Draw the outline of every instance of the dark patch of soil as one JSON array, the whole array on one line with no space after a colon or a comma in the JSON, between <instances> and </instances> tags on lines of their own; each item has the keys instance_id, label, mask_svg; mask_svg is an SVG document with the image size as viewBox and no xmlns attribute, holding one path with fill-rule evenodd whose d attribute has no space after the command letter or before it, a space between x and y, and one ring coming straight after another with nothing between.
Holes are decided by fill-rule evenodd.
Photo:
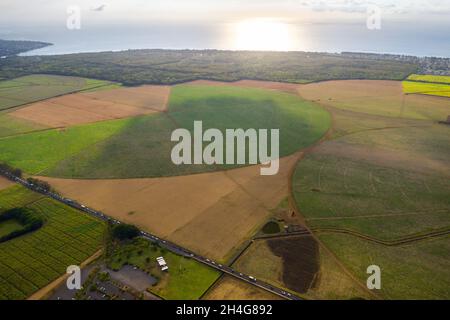
<instances>
[{"instance_id":1,"label":"dark patch of soil","mask_svg":"<svg viewBox=\"0 0 450 320\"><path fill-rule=\"evenodd\" d=\"M318 244L312 236L300 236L298 237L293 237L277 239L272 239L267 241L270 248L275 255L283 259L283 273L282 277L284 283L287 288L300 293L305 293L313 286L316 273L319 272L319 248Z\"/></svg>"}]
</instances>

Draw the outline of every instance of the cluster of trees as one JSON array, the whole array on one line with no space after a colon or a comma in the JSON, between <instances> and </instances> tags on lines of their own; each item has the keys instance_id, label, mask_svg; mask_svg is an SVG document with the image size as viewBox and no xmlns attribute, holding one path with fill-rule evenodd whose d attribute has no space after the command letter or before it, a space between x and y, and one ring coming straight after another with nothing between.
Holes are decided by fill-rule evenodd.
<instances>
[{"instance_id":1,"label":"cluster of trees","mask_svg":"<svg viewBox=\"0 0 450 320\"><path fill-rule=\"evenodd\" d=\"M35 186L39 187L45 191L47 192L52 191L52 192L54 191L49 183L45 181L40 180L35 178L29 177L28 179L27 177L27 182L34 185Z\"/></svg>"},{"instance_id":2,"label":"cluster of trees","mask_svg":"<svg viewBox=\"0 0 450 320\"><path fill-rule=\"evenodd\" d=\"M13 175L20 178L22 177L22 171L19 169L13 167L9 165L4 163L0 163L0 172L5 172Z\"/></svg>"},{"instance_id":3,"label":"cluster of trees","mask_svg":"<svg viewBox=\"0 0 450 320\"><path fill-rule=\"evenodd\" d=\"M120 82L126 85L155 84L174 84L192 80L203 79L226 81L232 81L247 79L300 83L324 80L339 79L383 79L400 80L417 71L418 67L416 63L392 60L378 60L367 57L351 57L339 54L296 52L261 52L239 51L197 50L130 50L119 52L86 53L52 56L12 57L0 60L0 78L10 78L33 73L43 73L85 77Z\"/></svg>"},{"instance_id":4,"label":"cluster of trees","mask_svg":"<svg viewBox=\"0 0 450 320\"><path fill-rule=\"evenodd\" d=\"M117 225L115 225L112 229L112 234L114 238L121 240L129 240L137 237L141 234L139 230L136 226L128 224L122 224L124 223Z\"/></svg>"},{"instance_id":5,"label":"cluster of trees","mask_svg":"<svg viewBox=\"0 0 450 320\"><path fill-rule=\"evenodd\" d=\"M22 229L14 231L0 238L0 243L7 241L38 229L44 224L44 220L39 216L37 212L29 208L22 207L20 208L15 208L8 210L4 212L0 215L0 223L9 220L13 219L19 222L23 227Z\"/></svg>"}]
</instances>

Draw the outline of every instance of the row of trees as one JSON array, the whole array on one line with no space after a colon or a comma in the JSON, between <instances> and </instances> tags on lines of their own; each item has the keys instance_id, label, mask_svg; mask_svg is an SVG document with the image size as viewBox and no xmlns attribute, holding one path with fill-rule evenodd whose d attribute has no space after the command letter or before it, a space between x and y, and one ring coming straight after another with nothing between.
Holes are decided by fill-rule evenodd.
<instances>
[{"instance_id":1,"label":"row of trees","mask_svg":"<svg viewBox=\"0 0 450 320\"><path fill-rule=\"evenodd\" d=\"M0 172L5 172L20 178L22 177L22 171L19 169L13 167L9 165L4 163L0 163Z\"/></svg>"}]
</instances>

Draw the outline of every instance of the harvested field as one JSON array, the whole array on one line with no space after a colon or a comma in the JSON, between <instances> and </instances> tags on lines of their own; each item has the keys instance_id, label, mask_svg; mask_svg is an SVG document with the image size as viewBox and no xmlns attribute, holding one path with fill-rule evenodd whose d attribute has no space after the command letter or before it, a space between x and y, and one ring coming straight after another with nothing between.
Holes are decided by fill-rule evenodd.
<instances>
[{"instance_id":1,"label":"harvested field","mask_svg":"<svg viewBox=\"0 0 450 320\"><path fill-rule=\"evenodd\" d=\"M271 90L275 90L290 93L298 94L299 85L298 84L278 82L267 81L249 80L242 80L234 82L226 82L206 80L196 80L185 84L190 85L199 85L222 86L231 86L238 87L257 88Z\"/></svg>"},{"instance_id":2,"label":"harvested field","mask_svg":"<svg viewBox=\"0 0 450 320\"><path fill-rule=\"evenodd\" d=\"M229 276L223 276L207 293L203 298L205 300L279 300L283 299L278 296L234 278Z\"/></svg>"},{"instance_id":3,"label":"harvested field","mask_svg":"<svg viewBox=\"0 0 450 320\"><path fill-rule=\"evenodd\" d=\"M102 90L90 93L84 93L82 94L91 99L112 102L118 104L122 104L161 112L166 110L167 105L170 93L170 86L148 85L143 86L128 88L122 88L111 90Z\"/></svg>"},{"instance_id":4,"label":"harvested field","mask_svg":"<svg viewBox=\"0 0 450 320\"><path fill-rule=\"evenodd\" d=\"M288 173L295 164L298 153L280 160L280 172L273 176L260 176L259 166L253 166L226 171L167 178L106 180L79 180L48 178L44 177L41 179L48 181L59 191L69 197L80 201L125 222L135 224L140 227L203 254L222 261L226 259L234 248L238 247L258 226L263 224L271 214L269 209L274 208L288 193Z\"/></svg>"},{"instance_id":5,"label":"harvested field","mask_svg":"<svg viewBox=\"0 0 450 320\"><path fill-rule=\"evenodd\" d=\"M1 176L0 177L0 190L6 189L7 188L13 185L14 183L7 179Z\"/></svg>"},{"instance_id":6,"label":"harvested field","mask_svg":"<svg viewBox=\"0 0 450 320\"><path fill-rule=\"evenodd\" d=\"M327 106L364 113L400 118L427 120L445 120L450 112L450 100L445 98L420 95L403 95L402 82L396 81L356 80L341 80L339 81L329 81L304 85L300 86L299 92L302 97L309 100L315 101Z\"/></svg>"},{"instance_id":7,"label":"harvested field","mask_svg":"<svg viewBox=\"0 0 450 320\"><path fill-rule=\"evenodd\" d=\"M14 111L10 115L49 127L65 127L75 125L95 122L129 117L143 115L165 110L169 94L169 87L157 86L144 86L137 88L125 88L109 90L104 90L88 93L80 93L67 95L32 104L24 108Z\"/></svg>"}]
</instances>

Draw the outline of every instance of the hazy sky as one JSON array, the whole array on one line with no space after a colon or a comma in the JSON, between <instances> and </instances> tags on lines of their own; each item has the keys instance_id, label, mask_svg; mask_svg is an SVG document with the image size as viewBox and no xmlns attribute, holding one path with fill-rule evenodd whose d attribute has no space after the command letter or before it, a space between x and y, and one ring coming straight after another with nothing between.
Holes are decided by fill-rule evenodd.
<instances>
[{"instance_id":1,"label":"hazy sky","mask_svg":"<svg viewBox=\"0 0 450 320\"><path fill-rule=\"evenodd\" d=\"M380 7L386 19L409 20L415 23L419 20L439 22L450 19L450 0L312 0L147 0L0 0L0 20L2 26L27 26L39 24L49 25L64 22L67 16L66 10L69 5L77 5L81 8L84 19L96 24L144 22L161 21L206 21L229 22L245 18L260 17L272 17L294 22L320 22L325 23L346 20L358 19L365 15L368 4L374 4Z\"/></svg>"}]
</instances>

